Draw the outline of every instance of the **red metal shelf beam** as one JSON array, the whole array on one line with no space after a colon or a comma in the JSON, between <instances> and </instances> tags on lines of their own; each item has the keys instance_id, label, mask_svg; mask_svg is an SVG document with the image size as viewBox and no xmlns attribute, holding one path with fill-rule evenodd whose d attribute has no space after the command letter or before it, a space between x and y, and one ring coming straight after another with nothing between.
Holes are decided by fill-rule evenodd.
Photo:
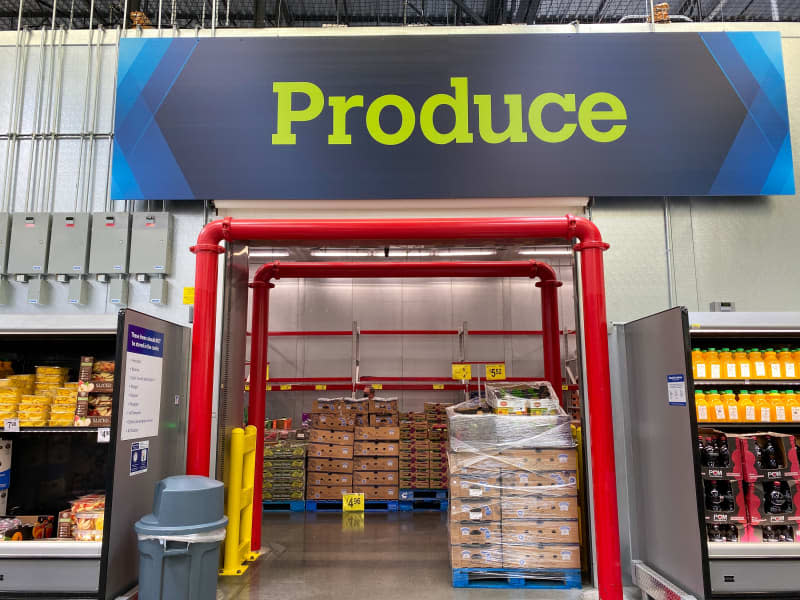
<instances>
[{"instance_id":1,"label":"red metal shelf beam","mask_svg":"<svg viewBox=\"0 0 800 600\"><path fill-rule=\"evenodd\" d=\"M322 330L318 331L268 331L268 337L304 337L327 336L351 336L354 332L347 330ZM460 330L361 330L360 335L458 335ZM540 336L545 333L541 330L468 330L466 335L487 336L519 335L526 336ZM560 334L574 335L577 331L571 330L559 330ZM246 332L249 337L251 332Z\"/></svg>"}]
</instances>

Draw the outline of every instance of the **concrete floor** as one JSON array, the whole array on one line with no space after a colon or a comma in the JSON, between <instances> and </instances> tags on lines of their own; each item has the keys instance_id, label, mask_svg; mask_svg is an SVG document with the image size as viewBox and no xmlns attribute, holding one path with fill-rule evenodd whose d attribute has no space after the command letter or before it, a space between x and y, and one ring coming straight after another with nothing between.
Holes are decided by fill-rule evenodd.
<instances>
[{"instance_id":1,"label":"concrete floor","mask_svg":"<svg viewBox=\"0 0 800 600\"><path fill-rule=\"evenodd\" d=\"M531 600L574 600L596 596L596 592L541 590L454 589L451 585L446 513L428 512L400 513L368 513L364 515L325 513L266 514L264 519L263 544L270 551L240 577L221 578L218 597L227 600L259 600L263 599L294 600L338 599L365 600L374 598L381 600L462 600L469 599L492 600L524 598Z\"/></svg>"}]
</instances>

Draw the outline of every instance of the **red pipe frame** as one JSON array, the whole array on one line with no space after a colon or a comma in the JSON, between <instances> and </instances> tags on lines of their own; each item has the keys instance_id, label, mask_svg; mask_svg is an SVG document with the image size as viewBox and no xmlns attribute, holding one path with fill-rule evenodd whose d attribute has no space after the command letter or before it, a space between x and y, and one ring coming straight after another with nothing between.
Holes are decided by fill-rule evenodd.
<instances>
[{"instance_id":1,"label":"red pipe frame","mask_svg":"<svg viewBox=\"0 0 800 600\"><path fill-rule=\"evenodd\" d=\"M422 243L434 241L493 240L529 242L534 239L580 240L574 249L580 254L583 303L583 329L586 349L588 414L591 424L590 444L599 595L602 600L622 600L615 464L602 252L608 248L596 226L585 218L568 215L562 217L444 218L413 219L285 220L222 219L204 226L192 251L196 254L195 306L192 342L192 359L187 452L187 473L208 476L210 466L210 446L213 391L218 255L225 250L219 246L220 242L259 240L307 245L339 241L372 241L400 243Z\"/></svg>"}]
</instances>

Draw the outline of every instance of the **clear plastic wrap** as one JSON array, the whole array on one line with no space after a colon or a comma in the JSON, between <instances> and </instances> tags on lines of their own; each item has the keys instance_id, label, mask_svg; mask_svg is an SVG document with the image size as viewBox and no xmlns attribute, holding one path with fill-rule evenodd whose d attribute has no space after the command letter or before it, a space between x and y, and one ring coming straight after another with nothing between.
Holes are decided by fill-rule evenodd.
<instances>
[{"instance_id":1,"label":"clear plastic wrap","mask_svg":"<svg viewBox=\"0 0 800 600\"><path fill-rule=\"evenodd\" d=\"M504 384L487 386L487 400L473 399L447 409L449 423L450 555L452 568L471 580L475 577L548 578L580 584L581 561L579 519L580 510L577 482L577 455L568 417L560 407L552 388L547 383L537 382L533 384ZM535 395L536 406L532 406L520 395ZM506 414L495 414L497 410L513 412ZM531 408L541 413L531 415Z\"/></svg>"},{"instance_id":2,"label":"clear plastic wrap","mask_svg":"<svg viewBox=\"0 0 800 600\"><path fill-rule=\"evenodd\" d=\"M137 534L140 541L151 540L155 540L164 545L168 542L175 542L191 544L196 543L201 543L220 542L224 540L226 536L226 528L222 528L201 533L179 535L181 534L171 535L155 535Z\"/></svg>"}]
</instances>

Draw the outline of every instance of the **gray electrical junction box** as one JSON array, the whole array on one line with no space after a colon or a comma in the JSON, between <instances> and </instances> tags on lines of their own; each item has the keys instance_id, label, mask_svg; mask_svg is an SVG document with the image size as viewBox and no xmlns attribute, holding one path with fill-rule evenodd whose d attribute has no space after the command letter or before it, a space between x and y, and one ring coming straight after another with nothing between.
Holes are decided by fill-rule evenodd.
<instances>
[{"instance_id":1,"label":"gray electrical junction box","mask_svg":"<svg viewBox=\"0 0 800 600\"><path fill-rule=\"evenodd\" d=\"M47 273L54 275L67 275L78 276L88 273L89 234L90 230L91 216L85 213L54 213L52 219L48 266Z\"/></svg>"},{"instance_id":2,"label":"gray electrical junction box","mask_svg":"<svg viewBox=\"0 0 800 600\"><path fill-rule=\"evenodd\" d=\"M170 262L172 238L171 234L173 218L171 214L164 212L154 213L142 212L133 214L133 219L131 237L131 254L129 272L133 274L162 275L168 275L170 270Z\"/></svg>"},{"instance_id":3,"label":"gray electrical junction box","mask_svg":"<svg viewBox=\"0 0 800 600\"><path fill-rule=\"evenodd\" d=\"M44 213L12 214L11 243L9 249L8 274L31 275L41 275L47 273L47 264L51 216Z\"/></svg>"},{"instance_id":4,"label":"gray electrical junction box","mask_svg":"<svg viewBox=\"0 0 800 600\"><path fill-rule=\"evenodd\" d=\"M127 267L130 244L130 237L131 215L127 213L110 213L94 213L92 223L91 245L89 267L89 273L96 274L123 274L128 272Z\"/></svg>"}]
</instances>

